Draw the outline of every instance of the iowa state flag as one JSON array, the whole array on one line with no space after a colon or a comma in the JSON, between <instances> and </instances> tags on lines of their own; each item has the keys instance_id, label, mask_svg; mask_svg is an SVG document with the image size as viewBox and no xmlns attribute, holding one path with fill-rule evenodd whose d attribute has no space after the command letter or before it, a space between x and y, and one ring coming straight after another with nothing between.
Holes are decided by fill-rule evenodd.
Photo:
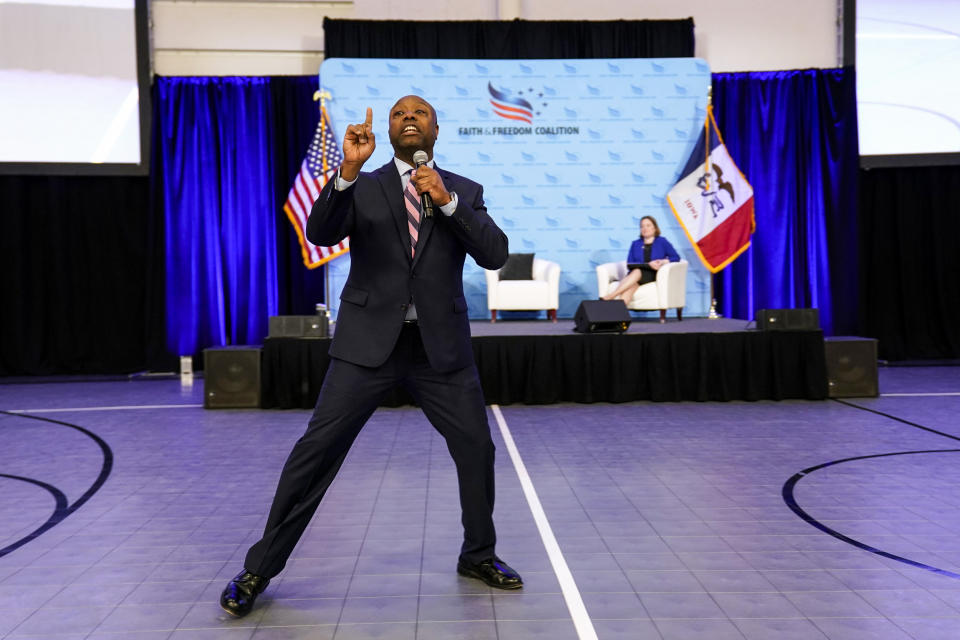
<instances>
[{"instance_id":1,"label":"iowa state flag","mask_svg":"<svg viewBox=\"0 0 960 640\"><path fill-rule=\"evenodd\" d=\"M753 190L730 156L722 140L712 113L712 107L708 107L707 115L699 139L676 184L668 193L667 200L694 248L709 271L715 273L723 269L750 246L750 237L755 228Z\"/></svg>"}]
</instances>

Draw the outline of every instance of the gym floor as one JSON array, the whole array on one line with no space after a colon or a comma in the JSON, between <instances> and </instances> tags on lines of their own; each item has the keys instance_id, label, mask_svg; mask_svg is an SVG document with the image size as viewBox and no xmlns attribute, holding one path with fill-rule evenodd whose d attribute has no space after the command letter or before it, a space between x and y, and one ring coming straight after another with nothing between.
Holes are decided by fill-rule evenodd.
<instances>
[{"instance_id":1,"label":"gym floor","mask_svg":"<svg viewBox=\"0 0 960 640\"><path fill-rule=\"evenodd\" d=\"M203 410L201 379L188 386L178 379L0 384L0 638L89 639L492 639L815 639L960 639L960 367L881 368L881 398L813 402L649 403L491 407L488 414L498 453L498 554L522 574L526 585L520 592L499 592L454 572L461 534L454 470L442 440L416 408L379 409L365 428L290 562L244 619L230 619L216 602L226 581L240 570L247 546L259 537L283 460L307 423L309 411Z\"/></svg>"}]
</instances>

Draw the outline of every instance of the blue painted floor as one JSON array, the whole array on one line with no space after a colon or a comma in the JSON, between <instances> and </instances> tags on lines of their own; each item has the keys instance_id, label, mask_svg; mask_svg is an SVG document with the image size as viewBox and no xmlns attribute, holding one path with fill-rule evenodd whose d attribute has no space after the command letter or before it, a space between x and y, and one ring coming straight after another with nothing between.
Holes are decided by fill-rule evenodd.
<instances>
[{"instance_id":1,"label":"blue painted floor","mask_svg":"<svg viewBox=\"0 0 960 640\"><path fill-rule=\"evenodd\" d=\"M271 585L249 617L232 620L217 607L218 592L239 569L247 546L258 538L281 465L306 423L308 411L202 410L202 379L187 388L177 380L142 380L0 385L0 469L0 548L17 547L0 558L0 638L91 639L487 639L578 638L571 614L493 413L490 421L498 449L498 553L526 578L523 592L498 592L454 573L461 532L454 471L443 442L416 408L380 409L366 427L285 571ZM588 626L602 639L960 639L960 395L887 395L848 401L870 411L834 401L508 406L502 412L586 610ZM960 367L881 368L882 394L960 394ZM818 526L801 518L784 500L784 484L792 478L794 505ZM53 515L62 520L40 535L24 540Z\"/></svg>"}]
</instances>

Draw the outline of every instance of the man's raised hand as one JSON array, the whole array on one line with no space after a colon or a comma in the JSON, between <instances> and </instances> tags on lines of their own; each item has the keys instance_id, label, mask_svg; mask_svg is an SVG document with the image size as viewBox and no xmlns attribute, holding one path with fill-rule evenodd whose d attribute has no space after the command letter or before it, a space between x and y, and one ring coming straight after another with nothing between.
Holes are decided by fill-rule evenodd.
<instances>
[{"instance_id":1,"label":"man's raised hand","mask_svg":"<svg viewBox=\"0 0 960 640\"><path fill-rule=\"evenodd\" d=\"M352 180L356 178L366 160L370 158L375 148L375 136L372 130L372 108L367 107L365 122L348 126L345 135L342 149L344 158L340 175L345 180Z\"/></svg>"}]
</instances>

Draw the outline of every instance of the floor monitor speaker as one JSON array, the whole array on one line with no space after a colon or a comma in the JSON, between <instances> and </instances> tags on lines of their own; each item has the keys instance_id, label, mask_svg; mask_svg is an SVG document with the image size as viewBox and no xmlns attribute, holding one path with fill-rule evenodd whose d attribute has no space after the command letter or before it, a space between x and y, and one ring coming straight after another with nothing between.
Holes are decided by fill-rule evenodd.
<instances>
[{"instance_id":1,"label":"floor monitor speaker","mask_svg":"<svg viewBox=\"0 0 960 640\"><path fill-rule=\"evenodd\" d=\"M282 315L280 316L269 316L268 321L268 337L328 337L327 317L319 315Z\"/></svg>"},{"instance_id":2,"label":"floor monitor speaker","mask_svg":"<svg viewBox=\"0 0 960 640\"><path fill-rule=\"evenodd\" d=\"M852 397L875 397L879 395L877 356L877 340L868 338L836 336L825 339L825 352L828 381L828 395L835 398Z\"/></svg>"},{"instance_id":3,"label":"floor monitor speaker","mask_svg":"<svg viewBox=\"0 0 960 640\"><path fill-rule=\"evenodd\" d=\"M802 308L798 309L761 309L756 312L756 327L761 330L815 330L820 329L818 308Z\"/></svg>"},{"instance_id":4,"label":"floor monitor speaker","mask_svg":"<svg viewBox=\"0 0 960 640\"><path fill-rule=\"evenodd\" d=\"M261 346L228 346L204 349L204 407L208 409L233 408L259 408L261 403Z\"/></svg>"},{"instance_id":5,"label":"floor monitor speaker","mask_svg":"<svg viewBox=\"0 0 960 640\"><path fill-rule=\"evenodd\" d=\"M621 333L626 332L630 325L632 320L628 310L621 300L583 300L575 312L574 319L575 324L574 331L582 333Z\"/></svg>"}]
</instances>

